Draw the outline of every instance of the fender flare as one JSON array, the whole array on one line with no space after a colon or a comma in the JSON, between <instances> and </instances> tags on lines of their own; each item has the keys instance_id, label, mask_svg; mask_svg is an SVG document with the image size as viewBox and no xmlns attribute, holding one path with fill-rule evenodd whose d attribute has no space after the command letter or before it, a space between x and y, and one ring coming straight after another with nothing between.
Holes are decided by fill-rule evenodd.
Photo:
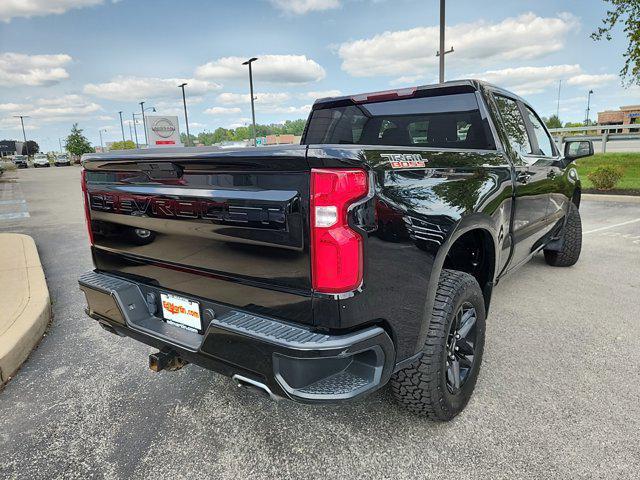
<instances>
[{"instance_id":1,"label":"fender flare","mask_svg":"<svg viewBox=\"0 0 640 480\"><path fill-rule=\"evenodd\" d=\"M493 241L495 254L494 271L492 277L492 285L495 280L498 270L500 249L499 251L495 221L490 217L480 213L473 213L460 219L456 225L451 229L449 234L437 252L434 261L427 289L424 310L424 316L416 343L415 354L419 353L426 340L429 328L436 293L440 277L446 257L452 246L458 238L472 230L484 230L489 233Z\"/></svg>"}]
</instances>

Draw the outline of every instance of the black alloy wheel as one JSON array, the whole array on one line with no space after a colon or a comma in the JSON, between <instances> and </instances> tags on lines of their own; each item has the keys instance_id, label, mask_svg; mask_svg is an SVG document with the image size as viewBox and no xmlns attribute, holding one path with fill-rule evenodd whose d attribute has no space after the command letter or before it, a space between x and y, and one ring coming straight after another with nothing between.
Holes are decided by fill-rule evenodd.
<instances>
[{"instance_id":1,"label":"black alloy wheel","mask_svg":"<svg viewBox=\"0 0 640 480\"><path fill-rule=\"evenodd\" d=\"M447 354L446 361L446 381L449 392L453 394L457 393L467 380L473 366L475 354L476 335L476 325L477 315L475 307L470 302L466 302L461 305L456 314L450 328L448 336L446 350Z\"/></svg>"}]
</instances>

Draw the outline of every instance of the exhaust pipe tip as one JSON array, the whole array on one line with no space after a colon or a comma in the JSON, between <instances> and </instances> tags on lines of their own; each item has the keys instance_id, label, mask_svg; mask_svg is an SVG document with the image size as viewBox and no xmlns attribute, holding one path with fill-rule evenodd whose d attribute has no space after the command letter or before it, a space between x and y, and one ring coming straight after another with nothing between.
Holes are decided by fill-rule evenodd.
<instances>
[{"instance_id":1,"label":"exhaust pipe tip","mask_svg":"<svg viewBox=\"0 0 640 480\"><path fill-rule=\"evenodd\" d=\"M238 374L232 375L232 379L238 387L248 388L261 394L268 396L271 400L278 401L282 399L282 398L273 393L268 386L263 383L257 381L243 376Z\"/></svg>"}]
</instances>

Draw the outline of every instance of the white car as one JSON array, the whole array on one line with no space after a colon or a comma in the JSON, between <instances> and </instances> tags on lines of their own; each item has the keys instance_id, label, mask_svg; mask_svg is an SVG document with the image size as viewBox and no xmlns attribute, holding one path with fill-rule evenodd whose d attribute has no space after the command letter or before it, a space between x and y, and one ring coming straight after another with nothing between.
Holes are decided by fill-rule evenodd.
<instances>
[{"instance_id":1,"label":"white car","mask_svg":"<svg viewBox=\"0 0 640 480\"><path fill-rule=\"evenodd\" d=\"M45 154L36 154L34 157L33 162L34 168L43 167L50 167L50 163L47 155Z\"/></svg>"},{"instance_id":2,"label":"white car","mask_svg":"<svg viewBox=\"0 0 640 480\"><path fill-rule=\"evenodd\" d=\"M58 154L60 155L56 155L54 162L54 163L56 167L61 166L69 166L71 165L70 160L68 155L64 154Z\"/></svg>"}]
</instances>

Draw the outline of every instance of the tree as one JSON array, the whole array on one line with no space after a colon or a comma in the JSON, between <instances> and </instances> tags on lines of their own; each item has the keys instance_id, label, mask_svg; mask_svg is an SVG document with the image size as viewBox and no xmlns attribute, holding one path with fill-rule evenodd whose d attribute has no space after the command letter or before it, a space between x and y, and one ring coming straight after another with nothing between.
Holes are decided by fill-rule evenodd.
<instances>
[{"instance_id":1,"label":"tree","mask_svg":"<svg viewBox=\"0 0 640 480\"><path fill-rule=\"evenodd\" d=\"M213 132L208 131L199 133L196 137L192 135L193 143L200 143L207 146L229 141L242 141L252 139L253 133L251 123L234 129L230 129L219 127ZM283 123L265 125L261 124L256 124L256 136L261 137L269 135L282 135L289 134L299 136L303 134L306 123L306 119L298 119L296 120L288 120ZM181 133L181 141L186 144L186 134Z\"/></svg>"},{"instance_id":2,"label":"tree","mask_svg":"<svg viewBox=\"0 0 640 480\"><path fill-rule=\"evenodd\" d=\"M185 133L180 133L180 140L183 145L195 145L197 141L197 137L192 134L189 135L190 142L187 142L187 134Z\"/></svg>"},{"instance_id":3,"label":"tree","mask_svg":"<svg viewBox=\"0 0 640 480\"><path fill-rule=\"evenodd\" d=\"M39 146L35 141L31 140L27 140L23 145L22 151L22 155L33 155L40 152Z\"/></svg>"},{"instance_id":4,"label":"tree","mask_svg":"<svg viewBox=\"0 0 640 480\"><path fill-rule=\"evenodd\" d=\"M602 40L603 38L609 41L612 39L612 32L616 26L623 25L623 32L627 36L628 42L626 51L623 55L624 63L619 75L630 84L634 83L640 85L640 0L604 0L610 7L602 21L603 25L591 34L591 38L596 41Z\"/></svg>"},{"instance_id":5,"label":"tree","mask_svg":"<svg viewBox=\"0 0 640 480\"><path fill-rule=\"evenodd\" d=\"M557 128L562 128L562 123L558 116L554 114L549 117L550 118L543 117L543 120L548 128L550 129Z\"/></svg>"},{"instance_id":6,"label":"tree","mask_svg":"<svg viewBox=\"0 0 640 480\"><path fill-rule=\"evenodd\" d=\"M114 142L110 145L109 150L118 150L135 149L136 147L135 143L133 141L129 140L125 140L124 142L122 141L118 142Z\"/></svg>"},{"instance_id":7,"label":"tree","mask_svg":"<svg viewBox=\"0 0 640 480\"><path fill-rule=\"evenodd\" d=\"M78 157L86 153L92 153L95 151L88 140L83 134L83 129L79 128L77 123L74 123L72 127L71 131L69 135L65 141L65 149L70 153Z\"/></svg>"}]
</instances>

